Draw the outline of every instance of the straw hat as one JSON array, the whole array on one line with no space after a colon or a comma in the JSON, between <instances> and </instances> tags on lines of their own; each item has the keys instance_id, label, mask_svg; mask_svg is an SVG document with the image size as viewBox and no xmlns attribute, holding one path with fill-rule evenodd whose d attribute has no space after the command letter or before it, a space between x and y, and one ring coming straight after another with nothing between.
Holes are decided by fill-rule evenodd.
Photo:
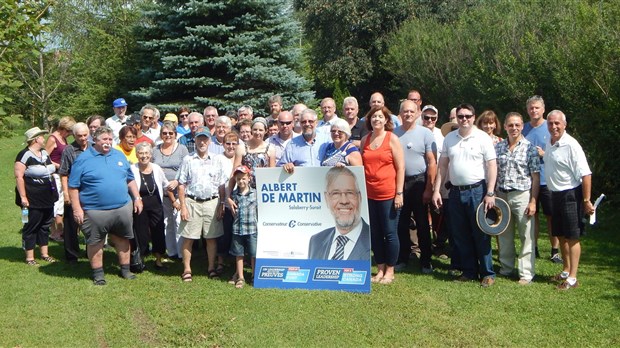
<instances>
[{"instance_id":1,"label":"straw hat","mask_svg":"<svg viewBox=\"0 0 620 348\"><path fill-rule=\"evenodd\" d=\"M25 140L27 143L35 139L39 136L45 134L49 133L48 132L47 130L42 130L38 127L34 127L26 131L24 135L25 135Z\"/></svg>"},{"instance_id":2,"label":"straw hat","mask_svg":"<svg viewBox=\"0 0 620 348\"><path fill-rule=\"evenodd\" d=\"M453 122L448 122L444 124L443 124L441 128L441 132L444 137L449 133L459 128L459 126L457 123Z\"/></svg>"}]
</instances>

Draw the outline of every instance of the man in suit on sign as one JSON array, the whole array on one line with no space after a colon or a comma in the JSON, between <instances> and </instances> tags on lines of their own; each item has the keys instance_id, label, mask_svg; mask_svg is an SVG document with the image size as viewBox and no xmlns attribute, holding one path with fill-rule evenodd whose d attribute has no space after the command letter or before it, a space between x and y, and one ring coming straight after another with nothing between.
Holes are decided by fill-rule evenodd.
<instances>
[{"instance_id":1,"label":"man in suit on sign","mask_svg":"<svg viewBox=\"0 0 620 348\"><path fill-rule=\"evenodd\" d=\"M370 260L370 232L369 225L361 219L360 213L361 201L361 193L354 173L346 167L331 167L326 176L326 190L324 194L330 210L335 220L335 226L324 230L312 236L310 240L308 258L313 259L348 260Z\"/></svg>"}]
</instances>

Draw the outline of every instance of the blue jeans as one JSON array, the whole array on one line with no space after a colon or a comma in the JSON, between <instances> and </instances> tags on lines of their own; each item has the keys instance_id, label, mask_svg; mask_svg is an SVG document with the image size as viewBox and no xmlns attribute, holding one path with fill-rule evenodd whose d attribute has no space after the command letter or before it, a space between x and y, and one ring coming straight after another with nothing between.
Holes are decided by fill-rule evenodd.
<instances>
[{"instance_id":1,"label":"blue jeans","mask_svg":"<svg viewBox=\"0 0 620 348\"><path fill-rule=\"evenodd\" d=\"M372 251L377 264L386 264L391 267L396 264L398 257L400 244L398 237L397 228L400 210L394 209L394 199L384 200L376 200L368 199L368 206L370 222Z\"/></svg>"},{"instance_id":2,"label":"blue jeans","mask_svg":"<svg viewBox=\"0 0 620 348\"><path fill-rule=\"evenodd\" d=\"M454 188L450 191L449 201L450 221L451 231L456 249L459 256L460 267L465 277L472 279L482 278L488 276L494 277L495 273L493 269L491 246L491 237L483 233L479 228L476 221L476 209L483 199L486 191L486 183L481 183L483 184L469 190L460 191Z\"/></svg>"}]
</instances>

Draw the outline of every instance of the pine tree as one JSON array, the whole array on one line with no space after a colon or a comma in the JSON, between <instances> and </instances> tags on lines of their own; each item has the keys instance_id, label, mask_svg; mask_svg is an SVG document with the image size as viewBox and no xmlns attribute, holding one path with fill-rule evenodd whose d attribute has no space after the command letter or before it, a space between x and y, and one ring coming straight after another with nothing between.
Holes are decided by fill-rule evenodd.
<instances>
[{"instance_id":1,"label":"pine tree","mask_svg":"<svg viewBox=\"0 0 620 348\"><path fill-rule=\"evenodd\" d=\"M138 78L150 80L149 84L132 94L146 101L156 103L162 109L174 109L183 104L200 110L207 105L212 105L223 111L237 108L243 105L250 105L261 114L269 97L274 94L279 94L284 98L284 107L290 107L294 103L311 101L314 96L308 81L299 74L301 57L298 39L300 32L299 24L292 18L292 6L285 0L221 0L179 1L170 0L156 2L151 9L145 12L145 18L149 23L144 24L142 34L145 39L141 43L147 58Z\"/></svg>"}]
</instances>

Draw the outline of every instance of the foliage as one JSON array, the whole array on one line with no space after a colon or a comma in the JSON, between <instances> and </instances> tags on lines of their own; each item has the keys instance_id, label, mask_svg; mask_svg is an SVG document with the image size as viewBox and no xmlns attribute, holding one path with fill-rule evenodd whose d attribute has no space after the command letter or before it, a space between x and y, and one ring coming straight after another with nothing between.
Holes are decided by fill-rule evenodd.
<instances>
[{"instance_id":1,"label":"foliage","mask_svg":"<svg viewBox=\"0 0 620 348\"><path fill-rule=\"evenodd\" d=\"M368 99L371 93L386 86L386 73L377 63L379 57L383 54L386 47L385 41L386 35L393 31L405 20L413 15L415 7L415 0L364 0L358 1L340 0L336 1L320 0L295 0L295 7L300 13L304 29L305 39L310 41L309 49L306 53L312 73L315 77L315 86L321 93L329 95L336 81L340 81L343 86L362 99Z\"/></svg>"},{"instance_id":2,"label":"foliage","mask_svg":"<svg viewBox=\"0 0 620 348\"><path fill-rule=\"evenodd\" d=\"M111 114L111 100L124 96L130 104L130 110L135 106L127 92L138 84L135 74L138 57L135 53L137 45L134 30L139 18L141 5L149 0L67 0L59 2L54 6L51 17L51 41L55 42L55 49L68 59L70 64L66 83L62 85L57 99L51 103L52 114L70 115L82 120L92 114L100 114L105 116Z\"/></svg>"},{"instance_id":3,"label":"foliage","mask_svg":"<svg viewBox=\"0 0 620 348\"><path fill-rule=\"evenodd\" d=\"M525 99L537 93L545 98L547 111L560 108L568 115L569 129L582 143L594 172L594 183L597 190L617 192L620 186L614 176L620 169L620 163L606 160L609 144L617 141L620 130L616 118L620 110L618 100L620 84L620 26L615 18L620 10L620 3L611 1L602 1L592 4L587 0L565 2L560 0L519 2L504 0L485 2L460 13L458 19L448 24L432 19L412 19L402 26L389 40L389 48L382 58L385 69L392 74L395 87L403 94L413 83L423 91L425 102L439 106L446 116L452 106L464 101L471 103L479 110L493 109L501 115L516 110L525 115ZM412 47L411 42L419 43Z\"/></svg>"},{"instance_id":4,"label":"foliage","mask_svg":"<svg viewBox=\"0 0 620 348\"><path fill-rule=\"evenodd\" d=\"M563 338L570 347L618 347L620 321L618 287L620 256L619 214L614 201L604 202L598 214L600 224L582 240L583 250L579 274L580 288L559 294L546 279L560 270L560 266L541 258L536 260L537 277L531 286L519 286L514 279L498 278L494 287L483 289L476 283L456 283L447 275L448 261L433 259L436 272L431 276L421 274L415 261L388 286L373 285L371 294L353 294L334 291L316 291L257 289L250 286L237 290L225 282L232 272L230 265L223 280L207 279L205 254L201 251L195 253L193 261L194 279L193 283L181 283L182 264L172 263L168 272L145 271L134 281L126 281L117 276L118 268L116 254L108 249L104 253L104 265L108 286L94 287L90 279L90 268L84 256L76 266L60 262L36 268L24 265L20 239L19 208L14 205L12 194L1 195L0 228L0 308L0 346L7 347L364 347L372 346L473 347L491 345L502 347L544 347L554 345ZM23 141L22 136L0 140L0 163L12 163ZM12 165L0 167L0 191L12 193L15 185ZM50 254L60 259L64 253L62 245L51 241ZM550 249L544 230L539 239L542 254ZM148 257L147 267L153 268L153 257Z\"/></svg>"},{"instance_id":5,"label":"foliage","mask_svg":"<svg viewBox=\"0 0 620 348\"><path fill-rule=\"evenodd\" d=\"M245 104L252 105L261 115L268 98L275 93L283 96L285 107L297 102L309 102L315 93L309 91L309 83L298 74L300 57L298 42L299 28L284 0L218 1L168 1L156 2L143 16L142 45L145 55L152 58L142 63L140 76L149 82L132 94L143 101L154 101L163 109L175 109L181 105L189 105L195 109L209 104L219 108L237 108Z\"/></svg>"},{"instance_id":6,"label":"foliage","mask_svg":"<svg viewBox=\"0 0 620 348\"><path fill-rule=\"evenodd\" d=\"M0 5L0 16L2 24L0 28L0 136L6 136L11 134L11 130L17 123L12 119L20 115L10 106L14 101L13 94L23 84L15 78L15 69L19 67L20 59L33 56L39 46L32 38L43 31L45 26L42 21L48 10L51 1L37 1L33 0L23 1L1 0ZM11 117L6 117L9 113Z\"/></svg>"}]
</instances>

